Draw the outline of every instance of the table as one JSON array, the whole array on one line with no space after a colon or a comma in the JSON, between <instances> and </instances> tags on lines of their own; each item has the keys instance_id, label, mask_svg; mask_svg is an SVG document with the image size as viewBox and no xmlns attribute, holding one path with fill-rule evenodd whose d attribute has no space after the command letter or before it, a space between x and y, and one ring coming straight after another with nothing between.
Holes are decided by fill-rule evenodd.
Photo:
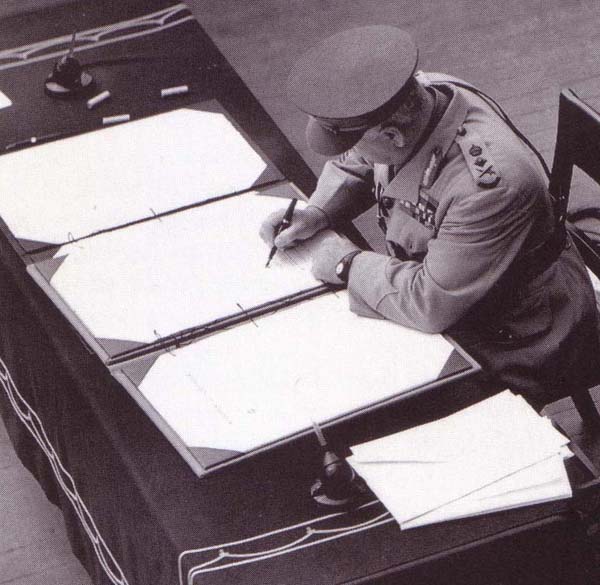
<instances>
[{"instance_id":1,"label":"table","mask_svg":"<svg viewBox=\"0 0 600 585\"><path fill-rule=\"evenodd\" d=\"M73 549L97 584L200 585L204 583L411 583L459 580L470 582L569 582L578 556L558 550L574 531L565 503L550 504L401 533L387 511L375 499L350 512L336 513L318 508L308 494L322 456L314 438L308 434L199 479L169 442L80 337L49 298L32 281L25 269L29 251L4 230L0 242L0 279L3 297L0 306L0 409L18 454L42 485L49 498L62 508ZM156 88L178 85L183 75L194 91L176 103L178 107L202 99L217 99L272 162L273 174L264 184L281 181L282 176L309 194L315 178L191 16L185 5L162 0L101 6L96 2L80 2L75 24L72 7L56 7L44 13L17 17L1 23L0 88L8 92L15 105L1 112L4 145L37 135L68 131L86 131L98 128L98 116L86 116L82 104L48 101L40 86L58 53L65 50L74 24L81 31L78 55L87 62L102 85L116 89L119 95L101 115L127 111L134 119L162 111L167 103L155 94ZM340 423L329 437L336 448L343 449L350 439L358 441L423 422L472 401L474 396L443 380L449 375L474 368L456 353L441 376L440 392L414 392L409 400L367 413L358 432L352 420ZM28 44L30 52L8 48ZM47 37L52 40L35 47L30 45ZM88 40L83 32L95 29Z\"/></svg>"}]
</instances>

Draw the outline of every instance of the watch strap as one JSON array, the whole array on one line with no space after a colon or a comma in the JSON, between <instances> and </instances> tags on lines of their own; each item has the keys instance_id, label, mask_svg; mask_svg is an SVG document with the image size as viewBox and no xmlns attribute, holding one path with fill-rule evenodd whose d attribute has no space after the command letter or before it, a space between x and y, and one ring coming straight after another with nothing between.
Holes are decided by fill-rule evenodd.
<instances>
[{"instance_id":1,"label":"watch strap","mask_svg":"<svg viewBox=\"0 0 600 585\"><path fill-rule=\"evenodd\" d=\"M351 265L355 257L363 251L361 250L354 250L343 257L340 261L338 265L342 265L342 270L338 272L337 276L346 284L348 283L349 276Z\"/></svg>"}]
</instances>

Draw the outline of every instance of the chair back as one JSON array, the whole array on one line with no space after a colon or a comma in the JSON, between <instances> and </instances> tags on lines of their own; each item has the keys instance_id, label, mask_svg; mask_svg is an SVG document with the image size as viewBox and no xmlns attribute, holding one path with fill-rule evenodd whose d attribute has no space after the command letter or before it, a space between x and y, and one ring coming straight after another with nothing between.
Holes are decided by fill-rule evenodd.
<instances>
[{"instance_id":1,"label":"chair back","mask_svg":"<svg viewBox=\"0 0 600 585\"><path fill-rule=\"evenodd\" d=\"M574 166L578 167L600 185L600 114L584 102L570 89L564 89L560 95L557 137L549 188L551 193L555 199L559 220L563 220L567 213L567 206ZM596 275L600 276L600 255L590 239L582 232L567 223L568 228L586 264Z\"/></svg>"}]
</instances>

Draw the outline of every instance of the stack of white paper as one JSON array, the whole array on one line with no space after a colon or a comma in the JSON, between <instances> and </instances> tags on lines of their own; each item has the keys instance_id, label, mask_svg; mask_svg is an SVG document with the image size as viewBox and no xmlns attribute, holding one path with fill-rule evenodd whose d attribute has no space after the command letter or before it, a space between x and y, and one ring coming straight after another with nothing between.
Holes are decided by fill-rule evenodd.
<instances>
[{"instance_id":1,"label":"stack of white paper","mask_svg":"<svg viewBox=\"0 0 600 585\"><path fill-rule=\"evenodd\" d=\"M350 462L404 529L442 521L570 497L572 493L563 460L571 454L567 447L568 439L556 430L548 419L541 417L523 399L507 390L491 398L438 421L353 447Z\"/></svg>"}]
</instances>

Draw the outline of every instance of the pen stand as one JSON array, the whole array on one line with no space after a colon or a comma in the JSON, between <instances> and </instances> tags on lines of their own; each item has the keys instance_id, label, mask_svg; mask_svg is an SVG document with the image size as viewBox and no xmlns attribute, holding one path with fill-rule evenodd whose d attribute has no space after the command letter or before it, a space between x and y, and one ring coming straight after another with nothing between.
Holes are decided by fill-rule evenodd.
<instances>
[{"instance_id":1,"label":"pen stand","mask_svg":"<svg viewBox=\"0 0 600 585\"><path fill-rule=\"evenodd\" d=\"M341 458L331 450L325 450L323 457L321 473L311 488L311 496L319 504L331 507L346 507L358 504L369 493L366 484L345 459Z\"/></svg>"},{"instance_id":2,"label":"pen stand","mask_svg":"<svg viewBox=\"0 0 600 585\"><path fill-rule=\"evenodd\" d=\"M45 81L45 90L48 95L52 97L62 98L85 97L93 91L95 85L92 75L85 71L77 59L70 55L65 55L56 63L51 73Z\"/></svg>"}]
</instances>

